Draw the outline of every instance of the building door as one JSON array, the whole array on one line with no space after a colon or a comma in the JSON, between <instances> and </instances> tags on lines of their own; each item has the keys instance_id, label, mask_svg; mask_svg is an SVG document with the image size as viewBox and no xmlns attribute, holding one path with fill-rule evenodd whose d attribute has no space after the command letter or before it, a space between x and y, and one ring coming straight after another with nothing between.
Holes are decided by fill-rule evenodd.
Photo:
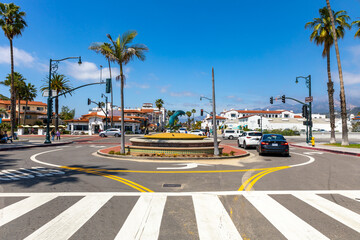
<instances>
[{"instance_id":1,"label":"building door","mask_svg":"<svg viewBox=\"0 0 360 240\"><path fill-rule=\"evenodd\" d=\"M99 133L99 125L95 125L94 128L94 133L97 134Z\"/></svg>"}]
</instances>

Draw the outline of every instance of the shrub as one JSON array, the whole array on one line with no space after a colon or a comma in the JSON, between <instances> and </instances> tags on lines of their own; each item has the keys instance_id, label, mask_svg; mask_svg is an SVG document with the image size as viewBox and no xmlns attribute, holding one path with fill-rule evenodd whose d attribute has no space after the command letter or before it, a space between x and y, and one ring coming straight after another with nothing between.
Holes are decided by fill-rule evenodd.
<instances>
[{"instance_id":1,"label":"shrub","mask_svg":"<svg viewBox=\"0 0 360 240\"><path fill-rule=\"evenodd\" d=\"M230 155L233 156L234 156L235 152L234 151L230 151Z\"/></svg>"},{"instance_id":2,"label":"shrub","mask_svg":"<svg viewBox=\"0 0 360 240\"><path fill-rule=\"evenodd\" d=\"M109 154L115 154L115 152L116 151L112 150L107 153Z\"/></svg>"},{"instance_id":3,"label":"shrub","mask_svg":"<svg viewBox=\"0 0 360 240\"><path fill-rule=\"evenodd\" d=\"M117 155L121 155L120 151L118 151L113 154Z\"/></svg>"},{"instance_id":4,"label":"shrub","mask_svg":"<svg viewBox=\"0 0 360 240\"><path fill-rule=\"evenodd\" d=\"M229 153L222 153L223 156L229 156Z\"/></svg>"}]
</instances>

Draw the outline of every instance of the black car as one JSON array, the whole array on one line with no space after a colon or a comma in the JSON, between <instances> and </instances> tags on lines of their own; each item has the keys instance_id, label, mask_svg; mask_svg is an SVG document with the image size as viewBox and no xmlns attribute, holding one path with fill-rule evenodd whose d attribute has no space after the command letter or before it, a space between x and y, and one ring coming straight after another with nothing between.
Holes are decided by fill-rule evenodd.
<instances>
[{"instance_id":1,"label":"black car","mask_svg":"<svg viewBox=\"0 0 360 240\"><path fill-rule=\"evenodd\" d=\"M285 156L289 156L289 147L288 143L284 137L282 136L284 135L276 134L264 134L259 142L259 144L257 147L257 152L258 150L260 156L265 153L279 153Z\"/></svg>"}]
</instances>

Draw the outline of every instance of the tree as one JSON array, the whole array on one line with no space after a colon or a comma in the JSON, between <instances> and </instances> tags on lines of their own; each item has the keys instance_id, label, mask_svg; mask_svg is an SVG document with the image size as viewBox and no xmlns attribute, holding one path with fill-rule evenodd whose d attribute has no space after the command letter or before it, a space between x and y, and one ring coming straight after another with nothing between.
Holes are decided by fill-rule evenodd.
<instances>
[{"instance_id":1,"label":"tree","mask_svg":"<svg viewBox=\"0 0 360 240\"><path fill-rule=\"evenodd\" d=\"M18 99L18 115L17 120L18 118L18 124L20 124L20 110L21 112L20 105L20 100L24 100L22 98L22 94L24 90L25 84L25 80L26 80L20 73L16 72L14 72L13 75L13 83L15 95L16 99ZM5 80L6 81L1 81L0 84L10 87L10 93L11 91L12 78L11 74L8 74Z\"/></svg>"},{"instance_id":2,"label":"tree","mask_svg":"<svg viewBox=\"0 0 360 240\"><path fill-rule=\"evenodd\" d=\"M195 111L197 110L193 109L191 111L193 115L193 121L195 121L194 116L194 114L197 112Z\"/></svg>"},{"instance_id":3,"label":"tree","mask_svg":"<svg viewBox=\"0 0 360 240\"><path fill-rule=\"evenodd\" d=\"M63 120L70 120L74 118L75 114L75 109L70 110L68 106L62 106L60 114L60 119Z\"/></svg>"},{"instance_id":4,"label":"tree","mask_svg":"<svg viewBox=\"0 0 360 240\"><path fill-rule=\"evenodd\" d=\"M331 8L329 0L326 0L327 5L329 12L331 20L331 24L332 26L331 30L333 34L335 46L336 55L337 59L339 76L340 82L340 98L341 108L342 128L342 141L341 145L349 145L348 135L347 118L346 102L345 95L344 83L343 79L342 68L340 58L339 48L338 46L336 30L334 16L333 12Z\"/></svg>"},{"instance_id":5,"label":"tree","mask_svg":"<svg viewBox=\"0 0 360 240\"><path fill-rule=\"evenodd\" d=\"M29 83L26 86L25 84L21 94L22 95L22 99L26 101L24 112L23 124L26 125L26 115L28 103L30 101L34 101L37 95L37 90L35 86ZM20 118L19 119L20 121Z\"/></svg>"},{"instance_id":6,"label":"tree","mask_svg":"<svg viewBox=\"0 0 360 240\"><path fill-rule=\"evenodd\" d=\"M0 100L9 100L11 99L1 94L0 95Z\"/></svg>"},{"instance_id":7,"label":"tree","mask_svg":"<svg viewBox=\"0 0 360 240\"><path fill-rule=\"evenodd\" d=\"M192 114L190 111L188 111L185 113L188 117L188 128L190 128L190 118Z\"/></svg>"},{"instance_id":8,"label":"tree","mask_svg":"<svg viewBox=\"0 0 360 240\"><path fill-rule=\"evenodd\" d=\"M136 44L130 45L135 37L137 36L137 31L127 31L121 35L114 41L109 33L107 36L111 42L112 46L111 48L107 48L104 50L110 57L110 61L113 61L119 64L120 70L120 75L116 79L121 81L120 85L121 105L121 132L122 130L121 139L121 153L125 154L125 147L124 114L124 89L125 77L123 73L123 67L129 63L129 62L135 58L140 59L138 60L145 61L145 53L149 49L143 44Z\"/></svg>"},{"instance_id":9,"label":"tree","mask_svg":"<svg viewBox=\"0 0 360 240\"><path fill-rule=\"evenodd\" d=\"M158 111L160 111L164 104L164 101L161 99L157 99L155 102L156 107L160 110Z\"/></svg>"},{"instance_id":10,"label":"tree","mask_svg":"<svg viewBox=\"0 0 360 240\"><path fill-rule=\"evenodd\" d=\"M10 43L11 73L11 112L10 116L11 120L11 136L15 137L14 136L15 124L15 103L16 99L15 98L14 75L14 67L13 44L13 39L18 36L21 36L23 31L27 25L24 19L25 15L25 12L20 11L20 7L12 3L6 4L8 3L0 3L0 25L5 35L8 39Z\"/></svg>"},{"instance_id":11,"label":"tree","mask_svg":"<svg viewBox=\"0 0 360 240\"><path fill-rule=\"evenodd\" d=\"M360 38L360 20L359 20L352 22L351 26L352 25L354 25L358 28L354 36L355 38L358 37Z\"/></svg>"},{"instance_id":12,"label":"tree","mask_svg":"<svg viewBox=\"0 0 360 240\"><path fill-rule=\"evenodd\" d=\"M71 85L69 84L69 80L64 76L66 75L54 73L56 74L53 74L51 82L51 90L55 90L57 95L58 95L71 89ZM55 99L55 131L59 130L58 129L59 109L59 100L57 96ZM48 90L48 85L46 82L41 88L40 90L43 92L47 90Z\"/></svg>"},{"instance_id":13,"label":"tree","mask_svg":"<svg viewBox=\"0 0 360 240\"><path fill-rule=\"evenodd\" d=\"M111 53L115 51L114 50L111 45L112 44L106 43L92 43L89 48L89 49L101 54L107 59L109 68L110 79L112 79L111 70L111 61L116 61L116 60ZM111 123L111 127L113 127L113 94L112 81L111 83Z\"/></svg>"},{"instance_id":14,"label":"tree","mask_svg":"<svg viewBox=\"0 0 360 240\"><path fill-rule=\"evenodd\" d=\"M327 67L328 81L327 86L328 90L329 108L330 118L331 134L330 143L336 143L335 134L335 118L334 103L334 99L333 95L334 91L333 83L331 75L330 60L330 50L334 43L334 38L332 32L331 18L330 17L329 11L326 7L322 7L324 8L319 9L319 18L314 18L312 22L306 23L305 28L311 28L312 32L310 36L310 41L313 41L315 44L324 46L322 54L322 57L327 57ZM350 19L348 15L346 15L346 11L340 11L336 12L332 12L336 20L336 32L337 38L343 38L345 34L345 28L350 29L350 25L346 21Z\"/></svg>"}]
</instances>

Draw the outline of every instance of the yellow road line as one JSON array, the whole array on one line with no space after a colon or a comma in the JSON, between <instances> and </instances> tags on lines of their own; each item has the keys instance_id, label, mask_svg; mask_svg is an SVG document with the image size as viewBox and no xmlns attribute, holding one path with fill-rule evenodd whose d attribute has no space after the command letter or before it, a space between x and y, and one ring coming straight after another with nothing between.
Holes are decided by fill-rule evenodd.
<instances>
[{"instance_id":1,"label":"yellow road line","mask_svg":"<svg viewBox=\"0 0 360 240\"><path fill-rule=\"evenodd\" d=\"M245 190L246 191L250 191L253 186L259 179L268 174L279 170L281 169L278 169L274 170L265 172L259 176L254 179L251 183L249 183Z\"/></svg>"},{"instance_id":2,"label":"yellow road line","mask_svg":"<svg viewBox=\"0 0 360 240\"><path fill-rule=\"evenodd\" d=\"M117 176L104 173L96 171L97 170L82 168L76 168L72 167L62 166L62 168L79 171L81 171L97 175L105 177L113 180L118 181L137 190L141 192L155 192L141 185L124 178L119 177Z\"/></svg>"},{"instance_id":3,"label":"yellow road line","mask_svg":"<svg viewBox=\"0 0 360 240\"><path fill-rule=\"evenodd\" d=\"M242 184L238 190L239 191L243 191L248 183L252 181L253 179L262 174L266 172L271 171L271 168L270 170L266 170L256 174L256 175L253 176L248 179Z\"/></svg>"}]
</instances>

